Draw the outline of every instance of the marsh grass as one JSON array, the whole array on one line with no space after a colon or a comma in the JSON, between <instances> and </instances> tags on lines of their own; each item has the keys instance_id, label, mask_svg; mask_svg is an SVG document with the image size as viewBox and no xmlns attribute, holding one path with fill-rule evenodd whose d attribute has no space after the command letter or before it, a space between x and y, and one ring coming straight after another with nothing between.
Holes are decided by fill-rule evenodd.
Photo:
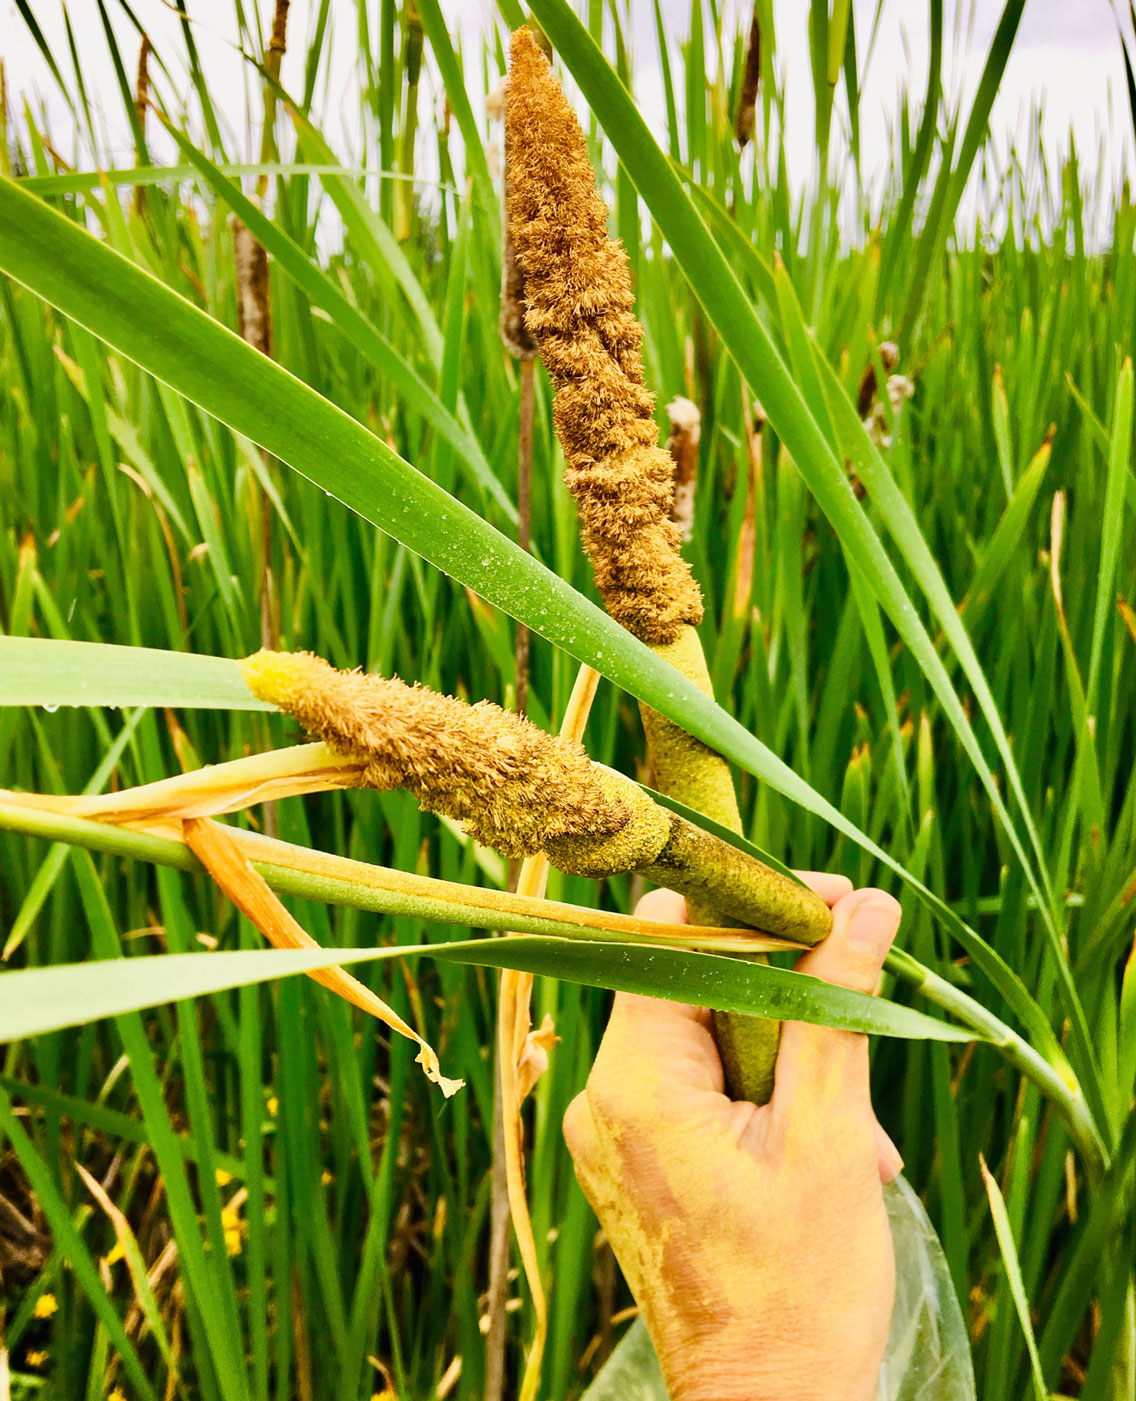
<instances>
[{"instance_id":1,"label":"marsh grass","mask_svg":"<svg viewBox=\"0 0 1136 1401\"><path fill-rule=\"evenodd\" d=\"M905 895L904 950L1025 1035L1043 1066L1074 1077L1109 1169L1104 1174L1031 1078L988 1046L882 1039L874 1051L875 1102L936 1222L970 1325L982 1396L1022 1396L1033 1373L1068 1396L1129 1397L1136 1370L1133 1309L1136 1003L1132 908L1136 877L1136 481L1132 469L1132 328L1136 323L1136 207L1071 153L1057 170L1033 147L1012 152L997 186L1005 239L955 220L1022 7L1008 2L973 108L942 105L938 54L900 115L881 230L841 227L836 198L856 180L855 42L812 7L818 132L848 116L853 154L798 203L769 130L775 38L765 23L754 137L739 159L732 137L745 44L696 2L685 43L665 45L666 147L817 430L723 310L728 297L651 153L630 143L614 77L602 91L558 0L532 5L596 114L583 120L634 278L648 384L703 413L689 559L707 604L701 635L718 701L843 818L843 828L738 765L746 836L798 867L831 867ZM496 988L486 969L420 958L362 966L360 974L468 1086L445 1105L413 1068L413 1053L304 980L251 986L10 1043L2 1075L4 1324L14 1394L224 1399L482 1396ZM239 324L229 211L269 247L275 359L508 536L515 535L521 373L499 343L500 204L470 93L491 89L503 68L504 30L478 54L455 52L435 0L419 0L417 38L394 0L339 10L359 29L359 151L333 150L320 131L326 4L312 35L290 34L272 165L262 227L238 183L262 173L223 132L187 21L180 53L150 53L150 95L182 135L178 168L152 171L130 84L138 37L107 22L139 168L102 177L67 170L81 133L100 149L80 52L47 54L74 112L74 130L50 131L13 103L4 158L31 190L229 327ZM261 646L265 566L275 585L281 644L474 699L513 699L516 636L509 615L412 551L397 511L386 535L314 482L266 462L258 446L19 285L0 281L0 625L6 634L120 643L237 658ZM200 875L0 832L0 905L12 969L131 954L257 948L258 938ZM627 1302L611 1277L558 1132L602 1029L604 996L581 983L537 979L533 1020L552 1014L560 1038L527 1115L533 1240L550 1310L541 1396L578 1396L619 1330L610 1316ZM298 738L283 717L232 710L0 709L2 784L48 794L126 787ZM414 873L503 888L505 864L400 793L344 792L278 804L278 837ZM549 382L534 374L532 552L570 585L595 598L551 426ZM526 710L546 730L564 716L580 656L541 636L543 606L595 650L599 634L519 573L496 592L532 623ZM462 938L462 929L302 899L294 913L320 944L352 947ZM887 477L846 412L889 339L916 391L897 416L881 394ZM636 775L643 744L634 700L603 683L584 736L592 758ZM629 888L550 873L549 896L629 912ZM622 9L592 3L587 20L625 82L631 76ZM509 1320L509 1373L516 1379L533 1320L521 1284ZM406 63L418 43L453 117L430 111ZM951 907L941 917L851 832L858 830ZM387 171L437 170L442 185L410 202L405 179L351 176L373 164ZM846 462L865 490L862 526L830 467ZM266 53L249 9L235 8L246 50ZM886 535L894 587L872 554L866 529ZM1090 215L1104 207L1111 241L1095 248ZM992 1220L980 1153L1005 1207Z\"/></svg>"}]
</instances>

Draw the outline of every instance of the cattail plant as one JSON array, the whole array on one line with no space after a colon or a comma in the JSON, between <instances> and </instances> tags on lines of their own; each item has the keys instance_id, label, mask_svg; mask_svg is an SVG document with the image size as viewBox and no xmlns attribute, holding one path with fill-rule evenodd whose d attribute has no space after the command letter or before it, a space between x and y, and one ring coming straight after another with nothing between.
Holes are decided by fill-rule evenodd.
<instances>
[{"instance_id":1,"label":"cattail plant","mask_svg":"<svg viewBox=\"0 0 1136 1401\"><path fill-rule=\"evenodd\" d=\"M286 0L262 6L263 44L244 0L153 27L143 82L132 83L148 1L104 26L105 43L57 51L20 4L31 64L0 63L0 300L0 1025L0 1186L36 1258L3 1261L4 1351L15 1394L212 1398L486 1397L482 1328L491 1313L526 1342L493 1397L577 1399L620 1325L613 1268L592 1295L593 1244L556 1121L585 1072L605 986L892 1034L874 1048L874 1101L943 1240L957 1292L968 1293L981 1395L1136 1395L1132 1264L1136 973L1131 947L1136 580L1131 546L1133 207L1082 151L1055 171L1037 146L1000 156L984 141L1021 5L1006 4L976 91L943 123L943 75L955 67L948 25L905 82L894 157L870 193L860 78L873 40L846 0L810 7L809 42L823 181L794 187L781 77L800 90L766 4L659 6L666 130L642 123L623 6L606 7L602 35L565 0L529 4L593 115L586 148L543 59L519 38L507 171L517 244L505 296L512 360L497 326L501 260L478 97L502 67L497 41L460 43L437 0L322 5L281 66ZM728 762L754 783L753 838L907 895L905 929L878 1001L755 964L778 890L594 759L638 775L637 728L591 667L675 721L643 713L658 787L733 825ZM566 493L538 480L529 555L518 474L531 388L540 469L544 370L547 363L587 549L616 625L581 598ZM532 1207L485 1302L492 1039L508 1085L508 1195ZM697 924L661 926L615 910L638 879L684 883ZM996 175L1005 235L953 238L976 162ZM586 158L600 140L618 161L619 221L635 275L630 283ZM217 103L212 53L226 14L248 74ZM703 410L702 442L672 431L658 410L678 393ZM693 504L697 577L722 635L713 640L680 548ZM155 110L179 141L178 167L151 165ZM346 10L360 43L349 70L328 60ZM442 179L428 200L411 199L415 148ZM509 617L533 629L532 685L511 644ZM233 210L268 254L229 256ZM664 664L674 660L707 691L701 636L723 709ZM235 1257L223 1215L237 1197L247 1228ZM848 138L822 159L835 93ZM627 871L605 894L567 870ZM373 677L285 657L303 648ZM118 83L96 88L93 65L111 53ZM945 1009L950 1026L905 1005L914 996ZM49 77L66 106L34 98Z\"/></svg>"},{"instance_id":2,"label":"cattail plant","mask_svg":"<svg viewBox=\"0 0 1136 1401\"><path fill-rule=\"evenodd\" d=\"M508 210L528 300L526 322L557 391L552 414L566 458L566 481L578 505L582 538L600 593L612 616L708 693L711 685L696 628L703 616L701 592L679 550L681 531L674 519L674 458L658 444L653 397L646 387L640 354L641 328L635 317L626 254L607 237L607 209L599 194L580 126L529 30L520 29L513 36L506 130L514 162ZM736 832L742 828L729 767L712 750L648 707L641 707L651 769L659 787ZM724 1062L734 1087L760 1102L769 1097L778 1031L775 1022L743 1023L721 1016L716 1021ZM725 907L695 897L693 917L711 918Z\"/></svg>"},{"instance_id":3,"label":"cattail plant","mask_svg":"<svg viewBox=\"0 0 1136 1401\"><path fill-rule=\"evenodd\" d=\"M311 654L261 652L247 659L242 670L253 694L285 711L355 767L362 786L410 791L425 809L461 822L472 837L515 859L542 852L563 872L594 878L636 872L688 894L692 900L770 935L812 945L829 931L828 907L815 894L654 802L632 780L589 761L581 745L547 735L531 723L487 701L471 705L398 680L338 670Z\"/></svg>"}]
</instances>

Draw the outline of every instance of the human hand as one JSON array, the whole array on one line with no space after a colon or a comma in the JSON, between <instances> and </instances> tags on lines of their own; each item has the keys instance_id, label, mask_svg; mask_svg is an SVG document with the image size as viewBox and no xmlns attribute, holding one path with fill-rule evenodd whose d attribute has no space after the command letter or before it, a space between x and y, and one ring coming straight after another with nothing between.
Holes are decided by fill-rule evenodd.
<instances>
[{"instance_id":1,"label":"human hand","mask_svg":"<svg viewBox=\"0 0 1136 1401\"><path fill-rule=\"evenodd\" d=\"M607 1234L651 1335L672 1401L872 1401L885 1351L895 1293L895 1262L881 1185L898 1175L903 1161L874 1118L870 1100L867 1037L799 1022L783 1025L772 1101L763 1107L728 1099L708 1010L619 993L587 1085L569 1107L563 1127L579 1181ZM833 932L798 961L797 970L842 986L871 994L898 926L901 908L891 895L872 889L854 891L844 877L804 873L803 877L833 908ZM642 899L636 913L659 921L685 922L685 901L673 892L658 889Z\"/></svg>"}]
</instances>

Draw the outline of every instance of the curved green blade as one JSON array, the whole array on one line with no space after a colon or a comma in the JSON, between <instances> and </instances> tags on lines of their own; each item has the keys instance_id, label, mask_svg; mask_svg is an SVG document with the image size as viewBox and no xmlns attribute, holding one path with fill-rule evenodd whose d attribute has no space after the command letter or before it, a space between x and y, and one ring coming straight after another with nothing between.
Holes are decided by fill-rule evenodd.
<instances>
[{"instance_id":1,"label":"curved green blade","mask_svg":"<svg viewBox=\"0 0 1136 1401\"><path fill-rule=\"evenodd\" d=\"M484 939L412 946L310 950L268 950L143 956L23 970L0 976L0 1024L10 1041L133 1011L324 968L419 956L480 966L516 969L581 983L784 1020L797 1020L868 1034L957 1042L981 1039L976 1032L952 1026L907 1007L841 988L805 975L721 955L618 943L573 941L525 935L506 939Z\"/></svg>"},{"instance_id":2,"label":"curved green blade","mask_svg":"<svg viewBox=\"0 0 1136 1401\"><path fill-rule=\"evenodd\" d=\"M265 711L274 708L251 694L236 661L226 658L112 644L52 639L0 636L0 706L40 706L51 710L64 706L147 706Z\"/></svg>"}]
</instances>

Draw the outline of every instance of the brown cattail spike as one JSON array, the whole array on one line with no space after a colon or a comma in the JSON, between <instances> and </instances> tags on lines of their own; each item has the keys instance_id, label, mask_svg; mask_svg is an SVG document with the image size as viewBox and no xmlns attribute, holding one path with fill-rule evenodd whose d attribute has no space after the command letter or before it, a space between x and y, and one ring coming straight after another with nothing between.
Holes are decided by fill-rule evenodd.
<instances>
[{"instance_id":1,"label":"brown cattail spike","mask_svg":"<svg viewBox=\"0 0 1136 1401\"><path fill-rule=\"evenodd\" d=\"M149 83L148 62L151 49L151 44L147 33L143 33L139 51L136 81L135 106L140 124L144 131L149 105Z\"/></svg>"},{"instance_id":2,"label":"brown cattail spike","mask_svg":"<svg viewBox=\"0 0 1136 1401\"><path fill-rule=\"evenodd\" d=\"M141 41L137 69L135 96L135 107L142 146L144 147L148 111L150 103L149 92L150 85L148 67L151 45L148 34L144 32ZM134 212L140 217L144 216L147 206L147 194L145 186L140 184L135 187L133 199ZM144 151L140 148L138 152L138 164L144 163Z\"/></svg>"},{"instance_id":3,"label":"brown cattail spike","mask_svg":"<svg viewBox=\"0 0 1136 1401\"><path fill-rule=\"evenodd\" d=\"M266 249L234 214L231 221L238 308L238 326L240 337L269 358L272 354L272 339L269 265Z\"/></svg>"},{"instance_id":4,"label":"brown cattail spike","mask_svg":"<svg viewBox=\"0 0 1136 1401\"><path fill-rule=\"evenodd\" d=\"M273 22L269 45L270 51L282 57L286 50L287 23L290 4L290 0L276 0ZM274 67L273 77L278 77L280 65L278 57Z\"/></svg>"},{"instance_id":5,"label":"brown cattail spike","mask_svg":"<svg viewBox=\"0 0 1136 1401\"><path fill-rule=\"evenodd\" d=\"M811 944L828 934L828 909L814 894L659 806L628 778L592 763L579 743L546 734L531 723L486 701L473 706L394 679L338 670L312 654L259 651L240 665L252 693L286 711L335 751L364 766L361 784L382 789L403 788L414 794L424 808L464 823L471 835L513 858L544 850L553 866L569 874L596 877L638 871L759 930Z\"/></svg>"},{"instance_id":6,"label":"brown cattail spike","mask_svg":"<svg viewBox=\"0 0 1136 1401\"><path fill-rule=\"evenodd\" d=\"M510 169L509 213L528 304L526 323L557 390L553 417L567 462L566 481L578 504L584 546L593 565L597 587L614 619L649 644L672 642L684 624L697 624L703 615L700 592L679 552L679 532L669 517L673 498L672 459L658 446L653 397L645 387L640 353L641 329L635 318L626 255L607 235L607 209L598 193L582 132L530 30L520 29L513 35L506 121Z\"/></svg>"},{"instance_id":7,"label":"brown cattail spike","mask_svg":"<svg viewBox=\"0 0 1136 1401\"><path fill-rule=\"evenodd\" d=\"M869 360L861 378L857 396L857 408L860 418L864 419L869 413L877 396L878 386L874 362ZM881 363L885 371L889 374L899 363L899 349L895 342L885 341L880 344L878 348Z\"/></svg>"},{"instance_id":8,"label":"brown cattail spike","mask_svg":"<svg viewBox=\"0 0 1136 1401\"><path fill-rule=\"evenodd\" d=\"M514 858L541 850L551 839L609 839L626 826L632 815L625 801L610 798L604 771L593 768L582 747L548 735L529 722L487 701L472 705L399 681L357 671L342 672L312 654L260 651L242 664L245 677L253 693L289 712L309 732L339 752L366 763L363 783L381 789L406 788L429 810L465 823L477 839Z\"/></svg>"}]
</instances>

